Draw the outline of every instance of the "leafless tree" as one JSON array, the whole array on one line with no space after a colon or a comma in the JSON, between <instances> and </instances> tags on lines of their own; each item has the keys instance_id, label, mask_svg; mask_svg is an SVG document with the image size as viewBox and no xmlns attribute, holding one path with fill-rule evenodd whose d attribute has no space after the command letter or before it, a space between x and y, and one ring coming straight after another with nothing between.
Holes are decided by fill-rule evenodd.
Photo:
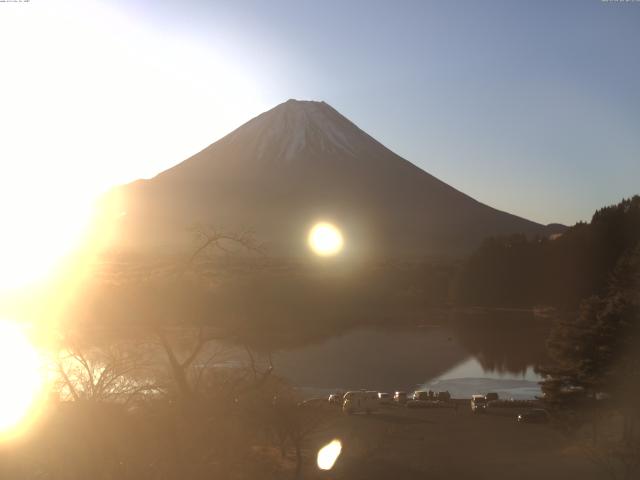
<instances>
[{"instance_id":1,"label":"leafless tree","mask_svg":"<svg viewBox=\"0 0 640 480\"><path fill-rule=\"evenodd\" d=\"M65 345L58 353L54 363L58 374L57 391L62 400L87 400L104 402L108 401L120 403L127 405L142 394L159 391L159 386L148 376L150 364L148 353L133 341L118 342L105 346L81 346L79 342L67 340Z\"/></svg>"},{"instance_id":2,"label":"leafless tree","mask_svg":"<svg viewBox=\"0 0 640 480\"><path fill-rule=\"evenodd\" d=\"M206 257L206 253L221 252L229 254L237 250L237 248L262 255L264 254L264 249L262 245L256 241L251 230L247 230L236 233L221 231L213 228L200 225L195 225L190 229L194 234L200 244L193 252L188 261L188 265L193 265L199 258Z\"/></svg>"}]
</instances>

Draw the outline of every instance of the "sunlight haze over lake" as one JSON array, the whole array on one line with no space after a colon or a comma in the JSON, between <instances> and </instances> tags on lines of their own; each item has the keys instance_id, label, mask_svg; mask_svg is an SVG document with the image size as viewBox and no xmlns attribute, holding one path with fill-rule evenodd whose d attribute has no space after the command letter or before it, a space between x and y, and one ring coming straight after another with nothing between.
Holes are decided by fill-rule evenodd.
<instances>
[{"instance_id":1,"label":"sunlight haze over lake","mask_svg":"<svg viewBox=\"0 0 640 480\"><path fill-rule=\"evenodd\" d=\"M640 467L640 179L640 0L437 1L347 0L0 0L0 480L187 480L194 479L327 480L502 479L637 478Z\"/></svg>"}]
</instances>

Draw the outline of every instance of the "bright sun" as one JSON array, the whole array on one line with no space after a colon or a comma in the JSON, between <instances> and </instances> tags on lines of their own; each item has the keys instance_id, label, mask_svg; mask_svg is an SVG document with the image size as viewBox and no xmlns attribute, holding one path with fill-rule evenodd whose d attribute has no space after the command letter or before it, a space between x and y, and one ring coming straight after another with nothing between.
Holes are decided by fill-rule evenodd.
<instances>
[{"instance_id":1,"label":"bright sun","mask_svg":"<svg viewBox=\"0 0 640 480\"><path fill-rule=\"evenodd\" d=\"M29 5L6 5L0 0L0 55L3 73L0 91L0 219L2 226L0 257L0 295L57 277L63 259L81 247L94 214L93 205L102 193L119 184L154 175L199 150L218 136L226 133L242 120L266 109L253 66L240 64L230 52L195 37L167 32L165 28L154 28L105 0L66 0L62 2L33 2Z\"/></svg>"},{"instance_id":2,"label":"bright sun","mask_svg":"<svg viewBox=\"0 0 640 480\"><path fill-rule=\"evenodd\" d=\"M332 256L337 254L343 249L343 237L339 229L335 226L326 222L321 222L314 225L309 234L308 239L308 243L313 252L321 256Z\"/></svg>"},{"instance_id":3,"label":"bright sun","mask_svg":"<svg viewBox=\"0 0 640 480\"><path fill-rule=\"evenodd\" d=\"M37 350L19 326L12 322L0 320L0 382L2 386L2 395L0 395L0 439L14 435L33 412L43 391L44 379L41 360Z\"/></svg>"}]
</instances>

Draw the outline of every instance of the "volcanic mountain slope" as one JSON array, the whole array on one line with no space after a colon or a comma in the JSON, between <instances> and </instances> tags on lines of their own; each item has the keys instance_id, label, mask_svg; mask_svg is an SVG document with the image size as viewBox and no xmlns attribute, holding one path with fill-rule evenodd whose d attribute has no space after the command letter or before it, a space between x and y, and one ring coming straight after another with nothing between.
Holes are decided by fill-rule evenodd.
<instances>
[{"instance_id":1,"label":"volcanic mountain slope","mask_svg":"<svg viewBox=\"0 0 640 480\"><path fill-rule=\"evenodd\" d=\"M306 238L309 228L319 220L331 221L341 229L345 238L344 257L367 259L414 258L442 254L458 254L467 252L487 236L506 233L551 234L544 226L489 207L458 191L390 151L324 102L289 100L251 120L231 133L185 161L149 180L141 180L120 188L126 214L121 218L117 238L119 247L144 248L183 246L188 239L187 228L195 224L209 225L224 231L251 230L271 255L296 258L307 254Z\"/></svg>"}]
</instances>

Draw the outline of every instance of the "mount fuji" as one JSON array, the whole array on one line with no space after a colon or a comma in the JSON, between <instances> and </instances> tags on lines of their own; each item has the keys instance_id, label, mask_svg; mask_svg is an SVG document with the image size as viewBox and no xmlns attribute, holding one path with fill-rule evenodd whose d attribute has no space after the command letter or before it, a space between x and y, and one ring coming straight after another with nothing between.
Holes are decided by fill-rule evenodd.
<instances>
[{"instance_id":1,"label":"mount fuji","mask_svg":"<svg viewBox=\"0 0 640 480\"><path fill-rule=\"evenodd\" d=\"M308 255L306 240L308 230L317 221L330 221L341 229L345 239L344 256L363 259L415 258L437 255L459 255L468 252L487 236L502 234L548 235L559 230L553 226L545 226L487 206L444 183L391 151L324 102L289 100L258 116L190 158L148 180L140 180L118 188L125 214L118 223L116 246L135 249L186 247L192 240L186 229L196 223L231 232L250 229L271 255L295 258Z\"/></svg>"}]
</instances>

